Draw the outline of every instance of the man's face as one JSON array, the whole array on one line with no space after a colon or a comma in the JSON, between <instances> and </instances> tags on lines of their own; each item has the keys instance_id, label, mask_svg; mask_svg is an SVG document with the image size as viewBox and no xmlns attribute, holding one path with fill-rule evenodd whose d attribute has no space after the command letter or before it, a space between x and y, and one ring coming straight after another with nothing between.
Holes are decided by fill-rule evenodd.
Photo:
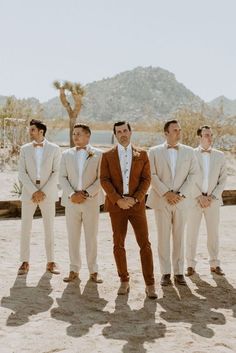
<instances>
[{"instance_id":1,"label":"man's face","mask_svg":"<svg viewBox=\"0 0 236 353\"><path fill-rule=\"evenodd\" d=\"M203 145L205 145L210 146L212 144L213 138L212 130L210 129L203 128L202 131L200 139L200 143Z\"/></svg>"},{"instance_id":2,"label":"man's face","mask_svg":"<svg viewBox=\"0 0 236 353\"><path fill-rule=\"evenodd\" d=\"M131 138L132 133L129 129L126 123L122 125L118 126L115 126L115 135L117 139L117 140L122 146L127 147L129 145Z\"/></svg>"},{"instance_id":3,"label":"man's face","mask_svg":"<svg viewBox=\"0 0 236 353\"><path fill-rule=\"evenodd\" d=\"M78 127L79 128L74 128L72 136L73 140L75 146L82 147L86 146L89 142L90 138L90 134L82 128Z\"/></svg>"},{"instance_id":4,"label":"man's face","mask_svg":"<svg viewBox=\"0 0 236 353\"><path fill-rule=\"evenodd\" d=\"M179 124L177 123L171 123L168 128L168 132L165 132L166 138L167 138L167 142L169 142L173 144L179 142L181 138L181 128Z\"/></svg>"},{"instance_id":5,"label":"man's face","mask_svg":"<svg viewBox=\"0 0 236 353\"><path fill-rule=\"evenodd\" d=\"M38 129L35 125L31 125L29 128L29 134L31 141L40 141L44 138L43 134L43 130Z\"/></svg>"}]
</instances>

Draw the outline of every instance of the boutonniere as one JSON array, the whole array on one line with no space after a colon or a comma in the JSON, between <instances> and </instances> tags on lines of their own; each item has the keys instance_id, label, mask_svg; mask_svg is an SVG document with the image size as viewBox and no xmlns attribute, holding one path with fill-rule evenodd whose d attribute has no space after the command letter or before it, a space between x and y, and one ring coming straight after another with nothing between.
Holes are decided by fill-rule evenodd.
<instances>
[{"instance_id":1,"label":"boutonniere","mask_svg":"<svg viewBox=\"0 0 236 353\"><path fill-rule=\"evenodd\" d=\"M86 159L88 159L94 156L94 152L90 150L89 152L88 150L88 155Z\"/></svg>"},{"instance_id":2,"label":"boutonniere","mask_svg":"<svg viewBox=\"0 0 236 353\"><path fill-rule=\"evenodd\" d=\"M140 155L140 152L136 151L133 151L133 160L135 160L139 159Z\"/></svg>"}]
</instances>

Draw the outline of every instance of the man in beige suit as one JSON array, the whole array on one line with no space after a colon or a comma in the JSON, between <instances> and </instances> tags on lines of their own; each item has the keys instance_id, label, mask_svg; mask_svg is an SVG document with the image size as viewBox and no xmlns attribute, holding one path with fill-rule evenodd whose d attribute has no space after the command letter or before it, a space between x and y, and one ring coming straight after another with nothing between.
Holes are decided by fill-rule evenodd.
<instances>
[{"instance_id":1,"label":"man in beige suit","mask_svg":"<svg viewBox=\"0 0 236 353\"><path fill-rule=\"evenodd\" d=\"M225 156L222 152L212 148L212 131L210 127L206 125L201 127L196 131L200 139L200 145L194 150L199 164L199 171L198 178L194 186L194 195L197 196L193 199L189 214L187 225L186 253L187 265L187 275L190 276L195 273L196 260L195 260L200 223L203 215L205 219L207 231L207 245L210 258L210 271L222 276L224 274L220 266L220 262L218 257L219 249L219 212L222 201L221 195L224 189L227 175Z\"/></svg>"},{"instance_id":2,"label":"man in beige suit","mask_svg":"<svg viewBox=\"0 0 236 353\"><path fill-rule=\"evenodd\" d=\"M60 148L56 145L46 140L45 136L47 129L46 125L40 121L32 119L30 123L29 133L32 141L22 146L20 155L19 166L19 179L22 185L22 193L21 197L22 205L21 213L22 215L21 232L20 255L22 263L18 271L19 275L27 274L29 269L30 245L30 236L33 216L38 205L42 213L45 235L45 244L47 260L47 265L46 269L50 272L56 274L60 274L54 261L54 240L53 225L55 214L55 203L58 198L58 192L57 187L60 159Z\"/></svg>"},{"instance_id":3,"label":"man in beige suit","mask_svg":"<svg viewBox=\"0 0 236 353\"><path fill-rule=\"evenodd\" d=\"M80 246L81 232L82 224L84 229L87 263L90 274L90 279L97 283L103 283L98 273L97 256L97 244L98 222L101 190L100 186L99 173L102 152L89 144L91 133L89 126L82 124L75 124L73 131L73 140L75 147L69 149L63 152L62 157L59 176L60 184L63 190L62 203L65 207L66 220L68 235L70 263L70 271L69 276L64 278L64 282L73 282L78 279L81 266Z\"/></svg>"},{"instance_id":4,"label":"man in beige suit","mask_svg":"<svg viewBox=\"0 0 236 353\"><path fill-rule=\"evenodd\" d=\"M164 124L164 131L166 138L166 143L151 148L149 156L150 160L152 178L151 181L151 188L146 205L154 209L158 233L158 252L161 272L162 276L161 281L161 285L165 286L171 284L170 238L172 233L173 246L172 247L172 262L175 282L182 285L187 284L183 275L184 267L184 229L186 221L187 206L191 188L197 173L196 162L192 148L179 143L181 135L181 128L177 120L170 120Z\"/></svg>"}]
</instances>

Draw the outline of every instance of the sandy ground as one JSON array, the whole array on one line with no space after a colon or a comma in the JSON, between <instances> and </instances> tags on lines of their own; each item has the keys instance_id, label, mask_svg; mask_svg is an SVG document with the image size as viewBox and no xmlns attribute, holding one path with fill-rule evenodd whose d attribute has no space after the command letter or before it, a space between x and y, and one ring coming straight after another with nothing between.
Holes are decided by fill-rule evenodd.
<instances>
[{"instance_id":1,"label":"sandy ground","mask_svg":"<svg viewBox=\"0 0 236 353\"><path fill-rule=\"evenodd\" d=\"M99 285L89 282L84 253L84 245L82 241L83 267L80 274L81 282L67 285L62 280L68 272L68 247L64 216L55 218L55 234L56 258L61 270L61 274L51 276L45 272L45 256L43 242L42 219L34 219L31 247L31 267L26 279L23 275L19 278L16 274L19 263L18 259L20 220L0 220L0 239L1 243L0 262L0 295L1 299L0 314L0 353L19 353L23 352L38 353L68 352L75 353L119 353L154 352L223 353L236 352L236 278L235 265L236 249L235 244L236 216L236 206L221 207L221 250L222 266L226 273L226 277L212 276L209 272L208 257L206 249L206 234L204 225L201 226L198 254L199 263L197 268L198 274L187 280L188 287L174 286L162 290L159 285L160 278L157 255L156 232L153 211L147 211L155 264L155 272L158 288L158 301L145 298L143 279L141 273L138 248L130 228L126 243L129 269L131 276L131 288L129 296L116 296L119 284L112 254L111 228L108 214L101 214L99 233L99 256L100 272L105 282Z\"/></svg>"}]
</instances>

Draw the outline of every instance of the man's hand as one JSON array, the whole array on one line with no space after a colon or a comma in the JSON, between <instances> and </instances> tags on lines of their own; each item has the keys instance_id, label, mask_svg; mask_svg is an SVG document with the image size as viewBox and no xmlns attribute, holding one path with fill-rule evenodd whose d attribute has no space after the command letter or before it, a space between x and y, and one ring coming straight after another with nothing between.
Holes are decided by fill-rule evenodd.
<instances>
[{"instance_id":1,"label":"man's hand","mask_svg":"<svg viewBox=\"0 0 236 353\"><path fill-rule=\"evenodd\" d=\"M209 196L207 196L201 195L197 197L198 202L201 208L208 208L211 204L212 198Z\"/></svg>"},{"instance_id":2,"label":"man's hand","mask_svg":"<svg viewBox=\"0 0 236 353\"><path fill-rule=\"evenodd\" d=\"M133 197L125 196L124 199L127 200L130 207L133 207L136 203L135 199Z\"/></svg>"},{"instance_id":3,"label":"man's hand","mask_svg":"<svg viewBox=\"0 0 236 353\"><path fill-rule=\"evenodd\" d=\"M183 198L183 197L171 191L168 191L168 192L164 194L164 198L165 197L167 202L171 205L174 205L181 201Z\"/></svg>"},{"instance_id":4,"label":"man's hand","mask_svg":"<svg viewBox=\"0 0 236 353\"><path fill-rule=\"evenodd\" d=\"M76 203L78 204L83 203L86 199L87 198L84 193L83 191L77 191L79 192L74 192L76 193L72 194L70 198L72 203Z\"/></svg>"},{"instance_id":5,"label":"man's hand","mask_svg":"<svg viewBox=\"0 0 236 353\"><path fill-rule=\"evenodd\" d=\"M126 210L124 209L128 209L132 207L131 202L126 198L122 198L118 200L117 203L117 204L120 208Z\"/></svg>"},{"instance_id":6,"label":"man's hand","mask_svg":"<svg viewBox=\"0 0 236 353\"><path fill-rule=\"evenodd\" d=\"M32 199L33 203L39 203L43 201L46 197L45 193L40 190L36 191L34 194L33 192Z\"/></svg>"}]
</instances>

